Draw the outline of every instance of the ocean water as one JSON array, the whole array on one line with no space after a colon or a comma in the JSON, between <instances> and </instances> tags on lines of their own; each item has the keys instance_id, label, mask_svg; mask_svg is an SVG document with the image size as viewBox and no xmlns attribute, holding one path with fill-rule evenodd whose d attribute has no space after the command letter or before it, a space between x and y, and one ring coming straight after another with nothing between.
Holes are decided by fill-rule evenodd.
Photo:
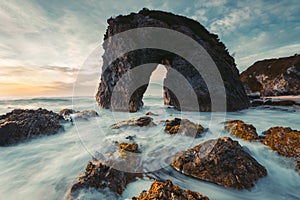
<instances>
[{"instance_id":1,"label":"ocean water","mask_svg":"<svg viewBox=\"0 0 300 200\"><path fill-rule=\"evenodd\" d=\"M250 191L246 190L240 191L226 188L210 183L188 177L174 170L168 166L170 159L178 151L186 149L210 138L230 136L223 132L220 122L231 119L239 119L252 124L256 127L259 134L263 131L274 126L286 126L300 130L300 111L298 107L284 108L252 108L238 112L222 113L209 113L179 112L164 106L160 91L155 86L144 98L144 108L136 113L112 112L98 107L93 97L66 97L48 98L4 99L0 100L0 113L3 114L17 108L44 108L58 112L64 108L73 108L78 110L89 109L96 110L100 116L86 121L76 121L72 124L68 123L64 124L65 130L55 135L41 137L10 147L0 147L0 199L26 199L30 200L51 199L64 199L70 184L76 182L78 174L84 170L89 160L98 153L108 152L114 141L126 141L126 136L134 136L142 151L142 158L146 163L148 160L147 171L153 171L152 176L163 179L170 179L182 188L197 191L213 199L227 200L240 199L300 199L300 174L295 172L293 163L288 159L280 156L260 143L251 143L232 137L240 142L254 158L268 170L268 176L257 181L255 186ZM182 117L201 124L210 130L202 137L196 139L178 136L171 136L164 133L162 120L171 119L175 117ZM114 130L109 129L112 124L121 120L142 116L149 111L157 114L160 116L153 116L156 127L129 128ZM146 178L129 184L120 199L129 199L133 196L138 196L142 190L148 190L152 181ZM116 197L106 190L100 191L90 190L82 193L79 199L115 199Z\"/></svg>"}]
</instances>

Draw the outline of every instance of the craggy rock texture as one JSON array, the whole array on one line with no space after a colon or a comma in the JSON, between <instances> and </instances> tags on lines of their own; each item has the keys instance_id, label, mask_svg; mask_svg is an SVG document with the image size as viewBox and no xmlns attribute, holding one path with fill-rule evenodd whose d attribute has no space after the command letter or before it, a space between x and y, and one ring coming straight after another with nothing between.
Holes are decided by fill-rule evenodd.
<instances>
[{"instance_id":1,"label":"craggy rock texture","mask_svg":"<svg viewBox=\"0 0 300 200\"><path fill-rule=\"evenodd\" d=\"M88 110L78 111L71 109L66 109L68 108L64 109L60 111L60 116L61 114L64 118L64 119L68 120L77 119L82 119L87 120L88 118L95 117L99 116L97 112L93 110Z\"/></svg>"},{"instance_id":2,"label":"craggy rock texture","mask_svg":"<svg viewBox=\"0 0 300 200\"><path fill-rule=\"evenodd\" d=\"M168 70L164 84L164 104L170 105L179 110L199 111L212 111L211 102L208 88L204 80L197 70L188 62L180 56L170 52L159 49L151 49L151 48L135 50L119 55L117 59L110 63L110 59L123 47L134 46L134 44L139 44L147 38L147 33L134 35L131 39L123 39L113 40L112 36L122 32L136 28L149 27L156 27L174 30L182 33L190 37L201 45L208 53L214 61L223 80L225 86L227 102L227 111L234 111L248 108L250 104L239 77L239 73L233 58L230 55L225 46L219 39L217 35L209 33L199 22L184 17L161 11L151 11L147 9L143 9L137 13L132 13L128 15L108 19L108 25L104 39L103 47L105 51L103 57L103 63L101 79L96 97L98 104L102 107L109 109L124 111L135 112L143 106L142 98L148 86L151 74L156 68L158 63L165 65ZM180 73L192 88L189 89L185 87L172 76L174 71ZM180 93L184 99L185 105L181 105L171 88L180 88ZM141 74L135 75L133 72L139 65L149 64L142 70ZM190 97L194 91L196 95L197 106L193 106L194 102ZM211 66L204 65L203 70L208 71ZM215 111L224 111L224 108L218 107ZM192 55L194 49L187 49ZM143 83L137 87L133 87L138 83ZM219 95L219 90L214 90L214 92ZM210 77L211 80L216 77ZM164 38L157 38L162 40Z\"/></svg>"},{"instance_id":3,"label":"craggy rock texture","mask_svg":"<svg viewBox=\"0 0 300 200\"><path fill-rule=\"evenodd\" d=\"M119 150L121 152L125 151L125 152L140 153L142 152L139 149L138 144L134 143L123 143L125 142L121 143L118 144Z\"/></svg>"},{"instance_id":4,"label":"craggy rock texture","mask_svg":"<svg viewBox=\"0 0 300 200\"><path fill-rule=\"evenodd\" d=\"M288 157L294 158L297 162L296 170L299 170L300 164L300 131L294 130L288 127L273 127L263 132L265 136L265 137L262 141L263 144L267 146L271 149L277 152L281 155Z\"/></svg>"},{"instance_id":5,"label":"craggy rock texture","mask_svg":"<svg viewBox=\"0 0 300 200\"><path fill-rule=\"evenodd\" d=\"M201 125L196 124L192 122L187 119L174 118L173 120L167 120L165 128L165 131L170 134L175 134L179 133L183 134L187 136L196 137L200 137L201 135L205 130Z\"/></svg>"},{"instance_id":6,"label":"craggy rock texture","mask_svg":"<svg viewBox=\"0 0 300 200\"><path fill-rule=\"evenodd\" d=\"M134 174L128 173L121 171L119 171L98 161L93 161L89 162L86 168L85 173L80 176L78 182L71 186L67 199L76 199L81 189L87 189L91 188L98 189L103 189L107 188L114 192L121 195L124 190L126 187L126 185L135 180L138 175L139 177L139 174Z\"/></svg>"},{"instance_id":7,"label":"craggy rock texture","mask_svg":"<svg viewBox=\"0 0 300 200\"><path fill-rule=\"evenodd\" d=\"M273 150L277 151L280 154L284 156L291 157L299 156L300 154L300 132L296 130L292 130L291 128L287 127L273 127L269 129L263 132L263 133L266 137L263 139L262 143L268 146Z\"/></svg>"},{"instance_id":8,"label":"craggy rock texture","mask_svg":"<svg viewBox=\"0 0 300 200\"><path fill-rule=\"evenodd\" d=\"M210 199L208 197L203 195L198 192L196 192L188 190L184 190L182 189L178 186L173 184L170 180L166 180L165 182L160 182L156 180L152 183L152 184L148 192L147 191L143 191L140 195L139 197L133 197L132 200L168 200L172 199L181 200L206 200Z\"/></svg>"},{"instance_id":9,"label":"craggy rock texture","mask_svg":"<svg viewBox=\"0 0 300 200\"><path fill-rule=\"evenodd\" d=\"M249 189L254 186L256 180L267 175L267 170L252 157L248 153L244 151L237 141L234 141L230 138L227 137L223 138L209 140L194 147L182 153L177 154L172 162L172 166L177 170L185 174L204 180L210 181L219 185L239 189Z\"/></svg>"},{"instance_id":10,"label":"craggy rock texture","mask_svg":"<svg viewBox=\"0 0 300 200\"><path fill-rule=\"evenodd\" d=\"M137 126L141 127L146 126L153 126L156 124L153 122L153 118L147 116L143 116L139 118L138 119L134 118L127 120L122 121L112 125L111 127L112 129L116 129L129 126Z\"/></svg>"},{"instance_id":11,"label":"craggy rock texture","mask_svg":"<svg viewBox=\"0 0 300 200\"><path fill-rule=\"evenodd\" d=\"M27 139L33 138L33 137L41 135L47 135L56 134L59 130L63 128L59 121L63 119L60 115L53 112L45 109L40 108L36 110L20 109L16 109L11 112L5 114L0 116L0 146L6 146L18 143Z\"/></svg>"},{"instance_id":12,"label":"craggy rock texture","mask_svg":"<svg viewBox=\"0 0 300 200\"><path fill-rule=\"evenodd\" d=\"M263 96L270 96L293 95L300 95L300 55L296 55L288 57L258 61L251 66L245 71L241 74L240 78L248 94L259 93Z\"/></svg>"},{"instance_id":13,"label":"craggy rock texture","mask_svg":"<svg viewBox=\"0 0 300 200\"><path fill-rule=\"evenodd\" d=\"M259 139L256 129L252 124L247 124L240 120L229 120L231 121L226 121L225 124L224 129L237 137L241 138L248 141L254 141Z\"/></svg>"}]
</instances>

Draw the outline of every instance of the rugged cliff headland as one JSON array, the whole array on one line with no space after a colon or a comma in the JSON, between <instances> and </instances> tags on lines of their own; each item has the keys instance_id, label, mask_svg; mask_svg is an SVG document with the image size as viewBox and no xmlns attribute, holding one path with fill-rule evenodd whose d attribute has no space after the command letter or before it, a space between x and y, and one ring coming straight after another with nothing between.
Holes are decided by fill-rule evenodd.
<instances>
[{"instance_id":1,"label":"rugged cliff headland","mask_svg":"<svg viewBox=\"0 0 300 200\"><path fill-rule=\"evenodd\" d=\"M300 95L300 55L295 54L297 55L275 59L271 59L259 61L256 62L241 74L240 78L246 90L247 94L251 94L256 93L262 96L271 96L294 95Z\"/></svg>"},{"instance_id":2,"label":"rugged cliff headland","mask_svg":"<svg viewBox=\"0 0 300 200\"><path fill-rule=\"evenodd\" d=\"M110 64L110 60L115 53L127 46L134 46L136 42L147 38L147 35L137 35L130 40L119 38L115 41L110 38L120 33L137 28L150 27L158 27L177 31L186 35L194 40L204 48L213 60L217 67L222 79L222 85L224 84L226 94L223 95L227 102L227 111L234 111L244 109L249 107L249 101L242 85L239 79L239 73L236 67L234 60L228 52L224 44L220 42L217 35L209 33L199 22L188 18L161 11L151 11L147 9L143 9L137 13L132 13L128 15L108 19L108 25L104 39L103 47L105 51L103 57L103 63L101 79L96 97L97 102L100 106L108 109L135 112L143 106L142 98L147 88L151 74L159 64L163 64L169 69L173 69L180 73L191 87L191 89L184 86L179 82L172 78L172 70L168 70L164 83L164 104L173 106L179 110L204 111L212 111L212 107L211 94L220 92L220 88L216 86L210 92L207 86L206 82L200 73L186 60L180 56L168 51L159 49L147 48L140 49L125 53L119 56ZM131 70L145 64L148 64L141 76L135 77L129 74L126 80L124 77ZM133 92L127 87L133 82L140 82L144 83ZM197 106L192 106L190 95L192 93L196 93ZM170 85L178 90L183 99L178 100L178 96L170 89ZM202 70L207 71L211 70L211 66L204 65ZM210 76L210 81L213 82L214 76ZM193 49L192 47L188 49L192 53ZM122 78L124 83L118 83ZM186 105L179 105L182 101ZM112 98L114 91L116 95Z\"/></svg>"}]
</instances>

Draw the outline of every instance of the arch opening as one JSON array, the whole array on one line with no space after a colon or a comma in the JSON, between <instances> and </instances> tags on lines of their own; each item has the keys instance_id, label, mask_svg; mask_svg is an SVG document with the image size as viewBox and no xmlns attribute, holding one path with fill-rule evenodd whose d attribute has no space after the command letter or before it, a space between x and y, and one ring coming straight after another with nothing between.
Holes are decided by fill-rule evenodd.
<instances>
[{"instance_id":1,"label":"arch opening","mask_svg":"<svg viewBox=\"0 0 300 200\"><path fill-rule=\"evenodd\" d=\"M163 101L164 97L164 89L163 84L165 79L167 75L167 68L165 65L159 64L158 64L156 68L152 73L150 77L150 78L146 91L143 96L144 104L145 106L150 105L152 99L155 98L160 102L157 102L161 105L165 102Z\"/></svg>"}]
</instances>

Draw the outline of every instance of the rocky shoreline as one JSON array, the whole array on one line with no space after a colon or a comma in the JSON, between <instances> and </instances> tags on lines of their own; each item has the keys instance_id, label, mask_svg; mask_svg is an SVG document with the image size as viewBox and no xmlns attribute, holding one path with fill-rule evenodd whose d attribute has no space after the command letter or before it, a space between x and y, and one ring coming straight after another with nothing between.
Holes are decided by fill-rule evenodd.
<instances>
[{"instance_id":1,"label":"rocky shoreline","mask_svg":"<svg viewBox=\"0 0 300 200\"><path fill-rule=\"evenodd\" d=\"M205 141L194 147L183 152L176 154L171 164L173 168L187 175L204 181L208 181L221 186L238 189L251 189L259 179L267 176L267 169L256 161L240 144L229 137L226 137ZM58 114L41 108L36 110L29 110L17 109L0 116L0 121L1 145L6 146L16 144L31 139L35 136L55 134L63 130L63 123L70 123L77 118L88 120L88 117L96 117L99 115L94 111L76 111L65 109ZM141 154L142 152L137 143L133 142L130 143L116 142L119 153L120 162L93 160L88 163L85 172L80 175L78 180L75 184L71 185L68 195L68 199L76 199L76 195L83 189L93 188L99 190L106 188L120 195L126 189L126 185L140 178L147 178L146 174L142 173L132 173L120 171L114 168L114 165L120 165L125 164L128 159L131 166L138 165L138 160L131 159L133 154ZM259 136L255 127L240 120L232 120L224 122L224 131L235 137L243 139L249 142L258 142L268 147L282 156L290 158L295 164L295 171L300 170L300 131L294 130L288 127L272 127L265 131ZM111 128L121 128L133 126L141 127L158 126L164 126L165 132L169 134L180 134L187 137L198 137L207 130L202 126L187 119L174 118L173 120L166 120L164 124L157 125L152 121L158 115L152 115L152 118L147 115L139 118L125 120L112 125ZM171 181L161 182L155 180L149 191L143 191L139 197L134 197L131 199L148 199L152 196L161 195L165 197L176 194L180 198L188 197L192 199L208 199L197 192L189 192L172 185ZM157 193L158 187L163 193Z\"/></svg>"},{"instance_id":2,"label":"rocky shoreline","mask_svg":"<svg viewBox=\"0 0 300 200\"><path fill-rule=\"evenodd\" d=\"M240 144L229 137L225 137L206 141L192 148L180 153L176 154L171 164L174 169L179 171L184 174L204 181L208 181L224 187L232 188L240 190L245 189L250 190L258 180L268 175L267 169L255 160ZM276 127L263 132L265 136L258 136L256 129L252 124L247 124L240 120L231 120L224 123L224 131L244 140L251 142L257 142L266 145L283 156L290 157L292 162L296 160L296 170L299 169L300 157L300 150L296 149L300 146L300 132L289 128ZM71 193L68 195L74 197L74 190L91 187L97 189L107 187L121 195L127 184L139 178L147 179L148 175L141 173L137 174L125 173L104 165L99 161L94 161L89 163L86 171L90 171L92 165L93 172L85 172L85 175L81 176L76 184L71 186ZM172 185L171 181L161 182L155 179L149 191L143 191L139 197L132 197L133 200L140 199L152 199L149 197L154 197L160 199L168 198L175 195L184 199L188 196L192 199L207 199L208 197L203 196L197 192L186 192L177 187ZM166 131L170 130L170 126L183 126L183 128L176 128L176 130L181 129L183 136L192 137L184 132L190 132L189 128L197 131L200 128L196 124L186 119L175 118L176 124L173 120L167 121L164 125ZM141 153L137 143L118 143L120 155L125 152L137 153ZM115 179L109 175L101 178L94 178L100 174L112 173L123 179L118 181L119 186L115 186ZM173 187L177 188L178 192L173 191ZM130 123L135 122L135 120L129 119ZM121 158L130 159L126 155ZM111 184L120 189L112 188ZM201 131L205 130L201 125ZM95 179L101 181L95 183ZM106 184L100 184L102 180ZM194 138L198 135L192 135ZM105 161L106 163L110 163L110 161ZM121 123L127 122L126 120Z\"/></svg>"},{"instance_id":3,"label":"rocky shoreline","mask_svg":"<svg viewBox=\"0 0 300 200\"><path fill-rule=\"evenodd\" d=\"M87 120L89 118L98 116L98 112L87 110L81 111L77 111L69 109L64 109L58 113L44 109L40 108L35 110L31 109L15 109L12 111L3 115L0 115L0 146L8 146L17 144L21 142L25 141L44 135L53 135L58 133L64 130L63 123L67 122L71 122L75 119L83 119Z\"/></svg>"}]
</instances>

